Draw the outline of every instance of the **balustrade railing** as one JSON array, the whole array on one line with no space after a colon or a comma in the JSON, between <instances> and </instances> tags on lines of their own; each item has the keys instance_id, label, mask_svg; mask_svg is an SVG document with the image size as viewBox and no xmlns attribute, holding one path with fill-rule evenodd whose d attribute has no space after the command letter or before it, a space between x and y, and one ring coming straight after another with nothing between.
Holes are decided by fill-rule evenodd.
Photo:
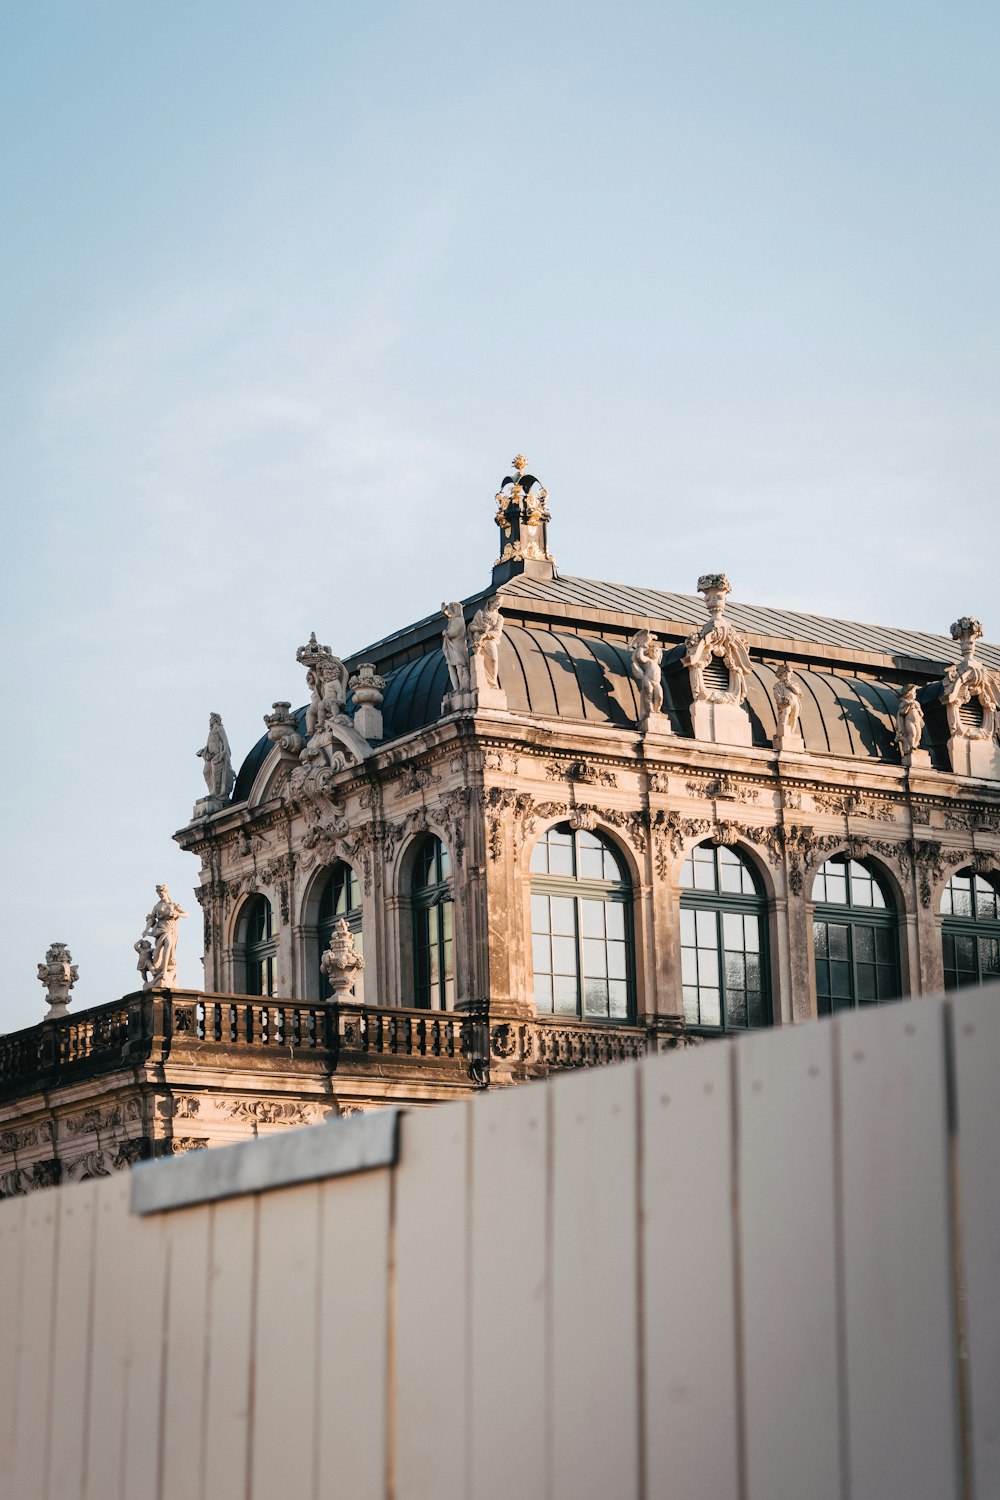
<instances>
[{"instance_id":1,"label":"balustrade railing","mask_svg":"<svg viewBox=\"0 0 1000 1500\"><path fill-rule=\"evenodd\" d=\"M136 1066L152 1055L164 1062L173 1050L184 1052L186 1062L224 1052L251 1055L268 1052L312 1056L333 1072L348 1066L364 1067L364 1059L431 1060L480 1085L509 1073L522 1077L564 1069L595 1066L641 1056L650 1043L646 1027L579 1022L557 1017L509 1017L482 1002L457 1012L330 1002L300 1001L179 991L146 993L0 1037L0 1097L9 1097L125 1066Z\"/></svg>"}]
</instances>

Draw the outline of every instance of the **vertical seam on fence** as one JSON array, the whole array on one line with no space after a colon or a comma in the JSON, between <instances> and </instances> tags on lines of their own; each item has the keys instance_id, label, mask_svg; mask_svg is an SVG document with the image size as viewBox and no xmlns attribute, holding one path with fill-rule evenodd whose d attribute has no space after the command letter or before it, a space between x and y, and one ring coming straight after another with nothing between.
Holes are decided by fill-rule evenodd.
<instances>
[{"instance_id":1,"label":"vertical seam on fence","mask_svg":"<svg viewBox=\"0 0 1000 1500\"><path fill-rule=\"evenodd\" d=\"M24 1306L24 1277L28 1228L28 1207L30 1200L26 1194L20 1198L17 1208L17 1223L18 1249L15 1315L17 1320L13 1372L12 1406L8 1428L10 1446L7 1456L11 1474L16 1473L17 1455L17 1440L20 1412L21 1367L26 1329L25 1323L26 1313Z\"/></svg>"},{"instance_id":2,"label":"vertical seam on fence","mask_svg":"<svg viewBox=\"0 0 1000 1500\"><path fill-rule=\"evenodd\" d=\"M472 1224L474 1177L474 1112L467 1100L463 1106L466 1116L465 1204L463 1218L464 1243L463 1254L465 1275L464 1296L464 1333L463 1344L465 1400L463 1418L465 1494L470 1497L473 1493L473 1453L472 1449L473 1431L474 1392L472 1386L474 1364L472 1347L473 1329L472 1295L473 1275L473 1229Z\"/></svg>"},{"instance_id":3,"label":"vertical seam on fence","mask_svg":"<svg viewBox=\"0 0 1000 1500\"><path fill-rule=\"evenodd\" d=\"M731 1211L734 1330L734 1372L736 1405L737 1478L739 1500L746 1500L747 1492L746 1385L743 1313L740 1171L739 1048L730 1045L731 1194Z\"/></svg>"},{"instance_id":4,"label":"vertical seam on fence","mask_svg":"<svg viewBox=\"0 0 1000 1500\"><path fill-rule=\"evenodd\" d=\"M198 1488L199 1500L205 1500L207 1472L207 1454L210 1437L208 1423L211 1362L211 1334L214 1299L214 1252L216 1217L216 1207L213 1203L208 1209L206 1290L202 1370L202 1396L200 1422L200 1446Z\"/></svg>"},{"instance_id":5,"label":"vertical seam on fence","mask_svg":"<svg viewBox=\"0 0 1000 1500\"><path fill-rule=\"evenodd\" d=\"M386 1379L385 1402L385 1489L387 1500L394 1500L396 1489L396 1420L397 1398L396 1291L397 1175L400 1169L398 1164L391 1166L389 1174L389 1188L386 1272Z\"/></svg>"},{"instance_id":6,"label":"vertical seam on fence","mask_svg":"<svg viewBox=\"0 0 1000 1500\"><path fill-rule=\"evenodd\" d=\"M638 1500L645 1500L647 1492L646 1417L644 1236L645 1232L644 1167L643 1090L644 1069L641 1065L634 1070L634 1087L636 1122L636 1176L635 1181L636 1203L636 1345L638 1406L637 1419L638 1467Z\"/></svg>"},{"instance_id":7,"label":"vertical seam on fence","mask_svg":"<svg viewBox=\"0 0 1000 1500\"><path fill-rule=\"evenodd\" d=\"M50 1307L49 1348L49 1364L46 1397L45 1444L42 1473L42 1495L48 1496L50 1479L53 1390L56 1338L56 1290L59 1284L59 1262L61 1231L61 1216L62 1198L55 1202L55 1223L53 1239L53 1282Z\"/></svg>"},{"instance_id":8,"label":"vertical seam on fence","mask_svg":"<svg viewBox=\"0 0 1000 1500\"><path fill-rule=\"evenodd\" d=\"M837 1393L839 1407L838 1440L840 1471L840 1492L843 1500L851 1500L851 1464L847 1361L846 1294L846 1261L843 1181L843 1118L842 1077L839 1024L835 1021L830 1026L831 1069L833 1124L834 1309L835 1313Z\"/></svg>"},{"instance_id":9,"label":"vertical seam on fence","mask_svg":"<svg viewBox=\"0 0 1000 1500\"><path fill-rule=\"evenodd\" d=\"M251 1500L254 1488L253 1461L253 1441L255 1417L256 1387L256 1358L257 1308L259 1277L260 1201L260 1194L255 1194L253 1200L253 1216L251 1260L251 1281L249 1303L249 1316L250 1320L248 1346L249 1356L247 1395L247 1427L245 1443L245 1500Z\"/></svg>"},{"instance_id":10,"label":"vertical seam on fence","mask_svg":"<svg viewBox=\"0 0 1000 1500\"><path fill-rule=\"evenodd\" d=\"M163 1491L166 1425L167 1378L168 1368L168 1331L173 1245L165 1227L162 1232L167 1235L164 1257L164 1283L161 1310L161 1335L159 1369L158 1416L156 1448L156 1497L162 1497Z\"/></svg>"},{"instance_id":11,"label":"vertical seam on fence","mask_svg":"<svg viewBox=\"0 0 1000 1500\"><path fill-rule=\"evenodd\" d=\"M329 1185L321 1185L318 1193L316 1235L316 1278L314 1294L314 1321L315 1335L313 1347L312 1414L312 1435L311 1456L312 1478L311 1492L314 1500L319 1500L321 1395L323 1331L323 1297L326 1281L324 1270L325 1221L329 1205Z\"/></svg>"},{"instance_id":12,"label":"vertical seam on fence","mask_svg":"<svg viewBox=\"0 0 1000 1500\"><path fill-rule=\"evenodd\" d=\"M546 1090L545 1104L546 1116L546 1169L545 1238L544 1367L545 1410L544 1414L545 1454L544 1490L547 1500L551 1500L554 1486L554 1444L553 1433L554 1407L554 1319L553 1296L554 1170L554 1112L552 1090L550 1085Z\"/></svg>"},{"instance_id":13,"label":"vertical seam on fence","mask_svg":"<svg viewBox=\"0 0 1000 1500\"><path fill-rule=\"evenodd\" d=\"M90 1194L92 1206L92 1218L90 1232L90 1261L88 1275L85 1365L86 1376L82 1396L82 1437L80 1491L82 1495L86 1495L87 1487L90 1445L89 1432L92 1387L94 1314L97 1248L98 1200L96 1188L92 1185Z\"/></svg>"},{"instance_id":14,"label":"vertical seam on fence","mask_svg":"<svg viewBox=\"0 0 1000 1500\"><path fill-rule=\"evenodd\" d=\"M959 1109L955 1061L954 1010L952 1001L946 1001L943 1007L947 1149L946 1158L949 1234L948 1238L951 1268L954 1368L956 1411L956 1460L961 1500L974 1500L975 1484L972 1457L972 1417L969 1387L968 1336L962 1214L958 1153L959 1139Z\"/></svg>"}]
</instances>

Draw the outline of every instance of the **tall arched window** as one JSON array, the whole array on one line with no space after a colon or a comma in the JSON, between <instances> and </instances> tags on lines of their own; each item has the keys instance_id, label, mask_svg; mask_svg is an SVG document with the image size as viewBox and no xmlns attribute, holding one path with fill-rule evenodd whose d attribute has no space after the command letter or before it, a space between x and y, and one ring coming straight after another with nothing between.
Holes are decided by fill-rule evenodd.
<instances>
[{"instance_id":1,"label":"tall arched window","mask_svg":"<svg viewBox=\"0 0 1000 1500\"><path fill-rule=\"evenodd\" d=\"M537 1011L600 1020L628 1020L634 1009L634 971L631 917L631 888L627 874L611 846L596 834L562 824L549 830L539 841L532 856L532 938L535 1000Z\"/></svg>"},{"instance_id":2,"label":"tall arched window","mask_svg":"<svg viewBox=\"0 0 1000 1500\"><path fill-rule=\"evenodd\" d=\"M868 864L838 854L823 865L813 883L815 960L818 1010L821 1015L868 1004L875 1004L900 997L900 984L896 914L890 896Z\"/></svg>"},{"instance_id":3,"label":"tall arched window","mask_svg":"<svg viewBox=\"0 0 1000 1500\"><path fill-rule=\"evenodd\" d=\"M318 918L318 933L319 949L316 961L318 966L324 950L328 947L335 925L342 919L346 920L354 939L356 951L363 956L362 917L360 883L354 868L341 860L331 870L320 899ZM318 977L320 998L327 999L331 993L328 977L319 968ZM364 974L360 971L350 993L355 1000L363 1001L363 986Z\"/></svg>"},{"instance_id":4,"label":"tall arched window","mask_svg":"<svg viewBox=\"0 0 1000 1500\"><path fill-rule=\"evenodd\" d=\"M681 869L681 949L684 1015L689 1026L720 1031L737 1031L771 1024L766 922L766 900L754 868L730 847L703 843L692 850Z\"/></svg>"},{"instance_id":5,"label":"tall arched window","mask_svg":"<svg viewBox=\"0 0 1000 1500\"><path fill-rule=\"evenodd\" d=\"M246 911L244 944L246 983L246 993L261 996L271 996L275 994L276 942L271 904L265 897L258 895L252 899Z\"/></svg>"},{"instance_id":6,"label":"tall arched window","mask_svg":"<svg viewBox=\"0 0 1000 1500\"><path fill-rule=\"evenodd\" d=\"M454 911L449 854L442 841L434 835L428 835L418 849L414 866L411 891L414 923L414 957L415 1005L420 1008L443 1009L453 1007L455 1002Z\"/></svg>"},{"instance_id":7,"label":"tall arched window","mask_svg":"<svg viewBox=\"0 0 1000 1500\"><path fill-rule=\"evenodd\" d=\"M953 876L945 888L941 900L944 979L947 990L1000 978L1000 878L995 873L987 877L966 869Z\"/></svg>"}]
</instances>

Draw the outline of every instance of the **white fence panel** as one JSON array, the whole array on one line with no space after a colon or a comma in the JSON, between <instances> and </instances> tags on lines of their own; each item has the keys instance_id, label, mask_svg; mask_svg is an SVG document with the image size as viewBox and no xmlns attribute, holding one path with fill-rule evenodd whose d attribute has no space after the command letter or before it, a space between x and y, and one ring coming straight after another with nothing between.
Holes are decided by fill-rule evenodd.
<instances>
[{"instance_id":1,"label":"white fence panel","mask_svg":"<svg viewBox=\"0 0 1000 1500\"><path fill-rule=\"evenodd\" d=\"M734 1301L733 1224L733 1106L729 1049L703 1047L683 1055L647 1059L641 1066L641 1157L645 1448L647 1496L684 1500L734 1500L738 1493L737 1344Z\"/></svg>"},{"instance_id":2,"label":"white fence panel","mask_svg":"<svg viewBox=\"0 0 1000 1500\"><path fill-rule=\"evenodd\" d=\"M639 1413L637 1315L637 1068L623 1065L582 1072L551 1083L552 1176L551 1239L551 1455L553 1500L578 1500L582 1496L636 1495L639 1481Z\"/></svg>"},{"instance_id":3,"label":"white fence panel","mask_svg":"<svg viewBox=\"0 0 1000 1500\"><path fill-rule=\"evenodd\" d=\"M964 1305L969 1403L968 1426L976 1500L1000 1496L1000 986L962 998L955 1006L953 1021L954 1074L957 1086L956 1139L957 1202L964 1267Z\"/></svg>"},{"instance_id":4,"label":"white fence panel","mask_svg":"<svg viewBox=\"0 0 1000 1500\"><path fill-rule=\"evenodd\" d=\"M319 1484L316 1500L382 1500L387 1491L389 1400L390 1385L388 1359L390 1300L389 1296L391 1174L385 1170L323 1183L321 1205L322 1238L318 1378L318 1438Z\"/></svg>"},{"instance_id":5,"label":"white fence panel","mask_svg":"<svg viewBox=\"0 0 1000 1500\"><path fill-rule=\"evenodd\" d=\"M406 1167L395 1173L394 1195L392 1316L394 1328L395 1392L390 1430L394 1437L394 1474L397 1500L436 1500L469 1495L468 1395L468 1205L469 1199L468 1104L463 1102L410 1114L401 1121L401 1158Z\"/></svg>"},{"instance_id":6,"label":"white fence panel","mask_svg":"<svg viewBox=\"0 0 1000 1500\"><path fill-rule=\"evenodd\" d=\"M776 1033L746 1037L736 1050L738 1106L738 1194L747 1500L801 1500L806 1475L809 1500L842 1500L840 1405L835 1260L834 1128L831 1027L803 1025Z\"/></svg>"},{"instance_id":7,"label":"white fence panel","mask_svg":"<svg viewBox=\"0 0 1000 1500\"><path fill-rule=\"evenodd\" d=\"M912 1500L948 1500L957 1494L957 1445L952 1273L949 1226L946 1071L943 1001L927 999L840 1018L835 1028L840 1057L846 1370L851 1500L880 1500L897 1495Z\"/></svg>"},{"instance_id":8,"label":"white fence panel","mask_svg":"<svg viewBox=\"0 0 1000 1500\"><path fill-rule=\"evenodd\" d=\"M510 1097L496 1093L472 1101L470 1116L472 1140L471 1248L470 1261L471 1365L470 1380L472 1473L471 1500L509 1500L515 1467L519 1500L544 1500L546 1434L549 1427L546 1351L550 1290L547 1252L548 1200L548 1097L545 1088L529 1084ZM511 1449L511 1432L517 1433L516 1467Z\"/></svg>"},{"instance_id":9,"label":"white fence panel","mask_svg":"<svg viewBox=\"0 0 1000 1500\"><path fill-rule=\"evenodd\" d=\"M30 1315L30 1309L26 1311L23 1297L24 1245L28 1198L19 1198L5 1206L0 1215L0 1285L4 1290L3 1328L0 1337L0 1496L8 1493L12 1477L19 1402L18 1377L18 1361L21 1342L26 1335L25 1317Z\"/></svg>"},{"instance_id":10,"label":"white fence panel","mask_svg":"<svg viewBox=\"0 0 1000 1500\"><path fill-rule=\"evenodd\" d=\"M86 1478L88 1433L87 1426L90 1395L89 1369L92 1326L96 1183L91 1181L64 1195L59 1223L58 1248L54 1292L54 1331L50 1368L49 1468L45 1500L77 1500Z\"/></svg>"},{"instance_id":11,"label":"white fence panel","mask_svg":"<svg viewBox=\"0 0 1000 1500\"><path fill-rule=\"evenodd\" d=\"M1000 1487L1000 991L923 1001L567 1077L406 1116L396 1166L393 1133L371 1119L289 1141L250 1163L275 1186L246 1193L225 1164L176 1162L145 1184L195 1205L141 1216L127 1212L127 1178L54 1189L0 1205L0 1278L7 1308L0 1350L0 1495L3 1500L266 1500L287 1495L358 1500L608 1500L993 1500ZM323 1163L319 1181L303 1183L302 1162ZM300 1174L280 1187L282 1161Z\"/></svg>"}]
</instances>

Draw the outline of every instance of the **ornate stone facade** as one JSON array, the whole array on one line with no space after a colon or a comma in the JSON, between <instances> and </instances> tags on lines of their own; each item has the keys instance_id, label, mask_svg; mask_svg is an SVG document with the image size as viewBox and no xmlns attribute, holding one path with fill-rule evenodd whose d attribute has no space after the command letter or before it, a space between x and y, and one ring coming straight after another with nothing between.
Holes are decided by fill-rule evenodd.
<instances>
[{"instance_id":1,"label":"ornate stone facade","mask_svg":"<svg viewBox=\"0 0 1000 1500\"><path fill-rule=\"evenodd\" d=\"M175 837L199 859L206 994L174 992L164 969L156 979L157 908L147 927L143 993L0 1040L0 1192L115 1169L141 1156L190 1149L391 1101L417 1104L668 1046L711 1033L686 1011L683 915L701 898L683 883L694 850L728 851L742 860L756 894L739 897L761 922L769 1021L779 1026L818 1014L815 879L827 860L854 860L879 883L903 995L940 990L944 980L942 895L960 871L1000 881L1000 784L996 740L1000 651L980 643L979 622L963 617L948 639L734 605L725 573L698 579L710 617L696 598L557 576L548 551L546 494L518 463L498 495L497 521L506 540L488 588L342 661L313 637L296 655L307 671L308 704L275 703L223 806L186 824ZM611 856L587 899L621 903L629 997L622 1015L600 1017L542 1004L534 898L576 900L568 875L548 872L541 851L551 835L579 859ZM348 995L363 960L364 1004Z\"/></svg>"}]
</instances>

